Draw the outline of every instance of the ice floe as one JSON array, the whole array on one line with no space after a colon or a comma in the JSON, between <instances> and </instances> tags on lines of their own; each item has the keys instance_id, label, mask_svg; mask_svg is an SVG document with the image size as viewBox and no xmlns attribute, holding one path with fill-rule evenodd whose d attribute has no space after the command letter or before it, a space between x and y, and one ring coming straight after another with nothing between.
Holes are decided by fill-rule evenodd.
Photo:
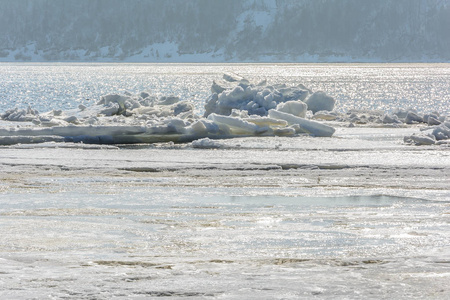
<instances>
[{"instance_id":1,"label":"ice floe","mask_svg":"<svg viewBox=\"0 0 450 300\"><path fill-rule=\"evenodd\" d=\"M332 137L335 131L335 126L375 125L380 126L403 126L421 124L428 125L427 129L412 136L405 138L405 142L418 145L441 144L450 138L448 118L435 112L423 116L414 110L396 110L389 114L375 110L369 111L353 110L343 113L335 110L336 99L321 91L314 92L302 85L290 86L283 84L270 85L265 80L256 84L236 74L225 74L222 80L212 81L211 94L205 102L204 112L202 116L195 113L193 103L175 96L167 96L157 97L146 91L136 94L113 94L102 96L96 104L88 107L80 105L75 109L63 111L57 110L41 113L30 107L26 109L12 109L0 114L2 120L12 122L23 122L16 126L0 126L0 145L27 144L49 142L70 142L92 144L124 144L170 142L190 142L198 140L192 146L202 148L218 148L215 139L251 136L293 136L304 134L319 137Z\"/></svg>"},{"instance_id":2,"label":"ice floe","mask_svg":"<svg viewBox=\"0 0 450 300\"><path fill-rule=\"evenodd\" d=\"M404 142L417 145L431 145L435 144L440 145L450 145L450 122L445 122L441 124L434 126L423 128L420 133L419 133L404 137Z\"/></svg>"},{"instance_id":3,"label":"ice floe","mask_svg":"<svg viewBox=\"0 0 450 300\"><path fill-rule=\"evenodd\" d=\"M321 91L320 91L313 94L306 100L306 105L307 103L308 110L310 110L314 113L321 111L332 111L334 108L336 102L335 99L325 93Z\"/></svg>"},{"instance_id":4,"label":"ice floe","mask_svg":"<svg viewBox=\"0 0 450 300\"><path fill-rule=\"evenodd\" d=\"M301 84L297 86L289 87L283 84L272 85L268 85L266 80L256 84L252 84L247 80L241 77L225 74L222 81L214 81L211 90L212 94L207 100L205 106L205 117L213 113L224 115L229 115L234 109L247 111L251 115L256 115L265 116L270 109L293 109L293 112L303 114L304 108L299 107L303 105L303 101L313 93ZM291 101L298 101L297 105L293 104L278 107L279 104Z\"/></svg>"},{"instance_id":5,"label":"ice floe","mask_svg":"<svg viewBox=\"0 0 450 300\"><path fill-rule=\"evenodd\" d=\"M216 140L212 140L208 138L202 138L204 139L199 139L192 142L191 145L193 148L210 149L214 149L223 148L224 146L224 145Z\"/></svg>"}]
</instances>

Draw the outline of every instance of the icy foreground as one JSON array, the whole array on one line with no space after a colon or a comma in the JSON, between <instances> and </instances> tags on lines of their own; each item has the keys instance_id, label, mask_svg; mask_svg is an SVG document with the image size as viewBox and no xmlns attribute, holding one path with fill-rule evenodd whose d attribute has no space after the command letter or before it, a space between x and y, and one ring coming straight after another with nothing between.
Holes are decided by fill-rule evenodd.
<instances>
[{"instance_id":1,"label":"icy foreground","mask_svg":"<svg viewBox=\"0 0 450 300\"><path fill-rule=\"evenodd\" d=\"M421 131L404 138L405 142L418 145L447 144L450 137L450 124L447 117L435 112L423 115L414 110L397 110L391 114L375 111L351 111L343 113L334 110L337 101L322 91L314 92L302 85L288 86L284 84L270 85L265 81L255 84L235 74L225 74L222 80L213 82L210 97L206 100L204 116L200 116L194 112L194 103L175 96L156 97L147 92L142 92L138 95L126 94L112 94L104 96L94 105L89 107L80 104L78 109L64 111L55 110L41 114L32 108L8 110L0 115L4 121L28 122L16 127L1 126L0 131L0 145L28 144L50 142L70 142L90 144L129 144L167 142L189 142L202 139L220 139L247 136L296 136L304 134L319 137L332 137L336 126L386 126L398 127L407 125L426 124L427 127L422 126Z\"/></svg>"},{"instance_id":2,"label":"icy foreground","mask_svg":"<svg viewBox=\"0 0 450 300\"><path fill-rule=\"evenodd\" d=\"M118 148L114 146L59 143L2 147L0 161L0 294L1 299L118 299L166 297L204 299L405 299L449 299L450 258L449 179L450 169L449 148L432 146L412 147L403 143L401 137L412 134L417 128L395 128L339 127L332 138L298 137L249 137L221 140L201 139L189 144L166 143Z\"/></svg>"}]
</instances>

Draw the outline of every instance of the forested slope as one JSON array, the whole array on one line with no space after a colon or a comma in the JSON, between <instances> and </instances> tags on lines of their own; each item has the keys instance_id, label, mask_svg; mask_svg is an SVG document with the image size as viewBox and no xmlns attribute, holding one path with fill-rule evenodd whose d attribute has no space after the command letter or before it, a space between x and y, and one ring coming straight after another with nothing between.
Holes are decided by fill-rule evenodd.
<instances>
[{"instance_id":1,"label":"forested slope","mask_svg":"<svg viewBox=\"0 0 450 300\"><path fill-rule=\"evenodd\" d=\"M0 61L28 60L47 61L277 61L450 61L450 0L229 0L223 1L201 0L76 0L0 0Z\"/></svg>"}]
</instances>

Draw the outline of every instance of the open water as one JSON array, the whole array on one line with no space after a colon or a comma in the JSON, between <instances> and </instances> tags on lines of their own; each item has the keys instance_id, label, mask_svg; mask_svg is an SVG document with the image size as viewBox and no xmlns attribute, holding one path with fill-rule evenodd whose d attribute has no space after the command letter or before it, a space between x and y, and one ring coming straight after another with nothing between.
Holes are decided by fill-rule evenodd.
<instances>
[{"instance_id":1,"label":"open water","mask_svg":"<svg viewBox=\"0 0 450 300\"><path fill-rule=\"evenodd\" d=\"M1 63L0 68L0 111L16 107L26 108L30 106L43 112L53 109L67 109L76 107L80 104L88 105L96 102L100 96L111 93L122 93L127 91L135 94L145 90L157 95L178 95L184 100L193 100L199 112L203 110L204 102L209 95L212 80L221 79L223 72L233 72L239 74L252 82L256 82L267 79L270 84L283 83L290 85L303 84L314 91L323 90L338 100L338 110L345 111L352 109L376 109L387 111L397 108L414 108L421 112L436 111L449 114L450 64L118 64L89 64Z\"/></svg>"}]
</instances>

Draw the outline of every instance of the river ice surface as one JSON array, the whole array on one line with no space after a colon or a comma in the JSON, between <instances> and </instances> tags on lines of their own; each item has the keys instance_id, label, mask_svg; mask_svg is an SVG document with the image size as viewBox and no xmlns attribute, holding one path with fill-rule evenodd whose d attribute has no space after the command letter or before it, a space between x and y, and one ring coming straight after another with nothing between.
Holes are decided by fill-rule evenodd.
<instances>
[{"instance_id":1,"label":"river ice surface","mask_svg":"<svg viewBox=\"0 0 450 300\"><path fill-rule=\"evenodd\" d=\"M354 129L339 128L334 138L326 139L306 137L288 138L272 137L223 140L224 149L195 149L187 145L160 144L135 146L127 148L49 144L8 147L1 149L0 220L1 225L0 260L1 298L8 299L74 298L83 299L182 297L227 299L352 298L445 298L449 296L450 262L450 190L449 186L450 152L446 148L406 146L399 141L400 135L412 129ZM379 136L388 137L380 145Z\"/></svg>"},{"instance_id":2,"label":"river ice surface","mask_svg":"<svg viewBox=\"0 0 450 300\"><path fill-rule=\"evenodd\" d=\"M0 299L142 299L163 297L205 299L361 299L449 299L450 263L450 152L448 147L435 145L416 147L403 143L403 137L418 131L414 126L406 128L374 128L362 126L353 128L338 127L333 138L291 137L253 137L215 141L222 146L218 149L198 149L189 144L167 143L124 147L62 143L4 146L0 151ZM348 65L341 67L394 82L406 82L409 73L399 67L357 70ZM281 73L286 80L291 72L321 73L344 72L334 65L331 69L315 65L301 71L290 65ZM255 77L264 77L262 70L275 78L275 66L234 66ZM448 104L448 75L441 81L424 83L445 88L432 91ZM417 94L408 104L444 108L439 102L422 102ZM161 77L147 74L149 81L161 79L174 70L167 66ZM366 96L371 106L384 102L370 97L372 89L368 86ZM45 99L45 108L49 110L61 102ZM387 100L393 105L402 97L400 92ZM45 70L60 90L59 73L52 77ZM208 88L215 73L204 72L201 76L209 77ZM441 67L432 66L421 73L432 73ZM345 82L365 80L351 75ZM196 77L188 72L176 78ZM348 94L362 92L356 86ZM68 78L77 77L72 73L66 69ZM122 73L126 66L116 65ZM109 70L104 76L114 77ZM405 85L397 89L405 92ZM153 70L163 70L160 65ZM178 82L173 89L180 89Z\"/></svg>"}]
</instances>

